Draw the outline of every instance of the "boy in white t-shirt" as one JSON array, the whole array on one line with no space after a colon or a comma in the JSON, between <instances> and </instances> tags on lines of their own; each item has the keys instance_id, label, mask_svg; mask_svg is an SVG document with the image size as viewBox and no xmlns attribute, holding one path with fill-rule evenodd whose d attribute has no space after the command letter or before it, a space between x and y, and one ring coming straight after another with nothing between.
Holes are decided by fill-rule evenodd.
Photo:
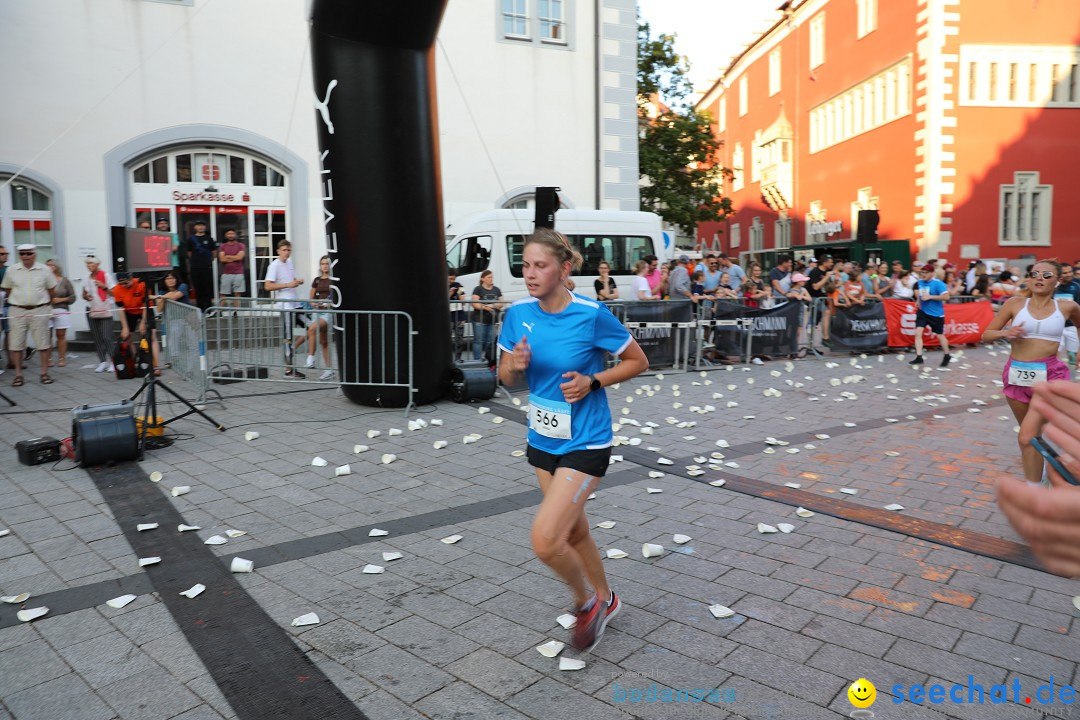
<instances>
[{"instance_id":1,"label":"boy in white t-shirt","mask_svg":"<svg viewBox=\"0 0 1080 720\"><path fill-rule=\"evenodd\" d=\"M277 258L269 265L264 281L264 286L267 291L275 293L278 308L281 312L286 364L285 377L304 378L304 375L292 367L293 357L292 326L297 322L298 295L296 289L304 280L295 276L295 272L291 259L291 244L286 240L282 240L277 247Z\"/></svg>"}]
</instances>

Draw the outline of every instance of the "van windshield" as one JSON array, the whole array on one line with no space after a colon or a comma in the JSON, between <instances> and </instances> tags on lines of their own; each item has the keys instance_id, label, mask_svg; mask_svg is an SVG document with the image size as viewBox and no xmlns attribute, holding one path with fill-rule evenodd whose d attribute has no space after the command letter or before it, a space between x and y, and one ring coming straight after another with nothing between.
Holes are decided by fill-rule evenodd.
<instances>
[{"instance_id":1,"label":"van windshield","mask_svg":"<svg viewBox=\"0 0 1080 720\"><path fill-rule=\"evenodd\" d=\"M492 237L487 235L464 238L447 249L447 262L449 271L458 275L463 275L480 272L487 269L489 265L493 243Z\"/></svg>"},{"instance_id":2,"label":"van windshield","mask_svg":"<svg viewBox=\"0 0 1080 720\"><path fill-rule=\"evenodd\" d=\"M633 275L636 262L643 259L646 255L654 254L652 238L645 236L578 234L567 235L572 246L580 252L584 260L581 270L574 273L576 275L599 275L598 267L601 260L605 260L609 263L612 275ZM522 257L526 235L508 235L506 241L511 273L515 277L522 277Z\"/></svg>"}]
</instances>

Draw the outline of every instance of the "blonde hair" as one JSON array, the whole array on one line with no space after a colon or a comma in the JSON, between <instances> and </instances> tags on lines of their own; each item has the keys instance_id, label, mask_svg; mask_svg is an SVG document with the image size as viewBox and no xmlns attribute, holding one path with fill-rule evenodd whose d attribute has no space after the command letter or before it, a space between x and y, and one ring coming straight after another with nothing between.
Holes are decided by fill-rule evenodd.
<instances>
[{"instance_id":1,"label":"blonde hair","mask_svg":"<svg viewBox=\"0 0 1080 720\"><path fill-rule=\"evenodd\" d=\"M635 265L635 274L640 274L646 270L650 267L650 263L644 260L639 260Z\"/></svg>"},{"instance_id":2,"label":"blonde hair","mask_svg":"<svg viewBox=\"0 0 1080 720\"><path fill-rule=\"evenodd\" d=\"M561 264L569 262L572 270L579 270L583 263L582 255L572 247L567 237L554 229L546 228L539 228L526 239L525 245L534 244L543 245Z\"/></svg>"}]
</instances>

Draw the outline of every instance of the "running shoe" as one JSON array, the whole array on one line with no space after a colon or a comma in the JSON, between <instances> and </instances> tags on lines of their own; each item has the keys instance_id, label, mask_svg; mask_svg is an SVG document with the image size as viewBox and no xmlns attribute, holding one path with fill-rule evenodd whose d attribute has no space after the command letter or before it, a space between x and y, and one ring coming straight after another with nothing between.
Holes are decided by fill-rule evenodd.
<instances>
[{"instance_id":1,"label":"running shoe","mask_svg":"<svg viewBox=\"0 0 1080 720\"><path fill-rule=\"evenodd\" d=\"M319 380L323 380L323 381L331 379L334 375L334 371L331 369L327 369L319 376Z\"/></svg>"},{"instance_id":2,"label":"running shoe","mask_svg":"<svg viewBox=\"0 0 1080 720\"><path fill-rule=\"evenodd\" d=\"M314 368L316 364L316 357L313 355L308 355L306 359L306 368Z\"/></svg>"},{"instance_id":3,"label":"running shoe","mask_svg":"<svg viewBox=\"0 0 1080 720\"><path fill-rule=\"evenodd\" d=\"M285 378L293 378L304 379L306 376L299 371L292 368L287 368L284 373Z\"/></svg>"},{"instance_id":4,"label":"running shoe","mask_svg":"<svg viewBox=\"0 0 1080 720\"><path fill-rule=\"evenodd\" d=\"M924 360L921 355L917 355L913 360L909 362L909 365L920 365L924 364Z\"/></svg>"},{"instance_id":5,"label":"running shoe","mask_svg":"<svg viewBox=\"0 0 1080 720\"><path fill-rule=\"evenodd\" d=\"M759 357L753 357L751 361L753 365L762 365L764 364L763 360Z\"/></svg>"},{"instance_id":6,"label":"running shoe","mask_svg":"<svg viewBox=\"0 0 1080 720\"><path fill-rule=\"evenodd\" d=\"M947 367L951 360L951 354L945 354L942 359L941 364L940 362L940 367Z\"/></svg>"},{"instance_id":7,"label":"running shoe","mask_svg":"<svg viewBox=\"0 0 1080 720\"><path fill-rule=\"evenodd\" d=\"M111 363L108 361L104 361L97 366L95 370L96 373L102 373L107 371L110 367Z\"/></svg>"},{"instance_id":8,"label":"running shoe","mask_svg":"<svg viewBox=\"0 0 1080 720\"><path fill-rule=\"evenodd\" d=\"M610 603L602 601L595 596L590 604L577 612L577 620L572 632L572 643L574 647L585 652L591 651L600 640L608 622L621 610L621 602L612 590Z\"/></svg>"}]
</instances>

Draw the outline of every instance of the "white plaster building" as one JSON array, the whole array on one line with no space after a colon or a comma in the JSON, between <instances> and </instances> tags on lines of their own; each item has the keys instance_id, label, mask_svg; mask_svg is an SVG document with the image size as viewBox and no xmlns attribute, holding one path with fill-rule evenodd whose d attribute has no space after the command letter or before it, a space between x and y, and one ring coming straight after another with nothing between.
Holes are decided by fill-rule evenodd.
<instances>
[{"instance_id":1,"label":"white plaster building","mask_svg":"<svg viewBox=\"0 0 1080 720\"><path fill-rule=\"evenodd\" d=\"M5 4L0 29L0 48L6 101L0 108L0 245L36 241L42 260L55 256L74 278L82 272L81 257L92 254L111 259L110 227L164 218L183 235L198 218L207 221L215 238L234 227L248 244L248 279L260 277L276 241L286 236L294 243L297 268L308 278L323 250L317 144L306 3L295 0L39 0ZM527 201L528 189L540 183L561 186L566 201L578 208L638 209L635 107L636 22L634 0L450 0L435 48L444 216L447 223L472 212Z\"/></svg>"}]
</instances>

